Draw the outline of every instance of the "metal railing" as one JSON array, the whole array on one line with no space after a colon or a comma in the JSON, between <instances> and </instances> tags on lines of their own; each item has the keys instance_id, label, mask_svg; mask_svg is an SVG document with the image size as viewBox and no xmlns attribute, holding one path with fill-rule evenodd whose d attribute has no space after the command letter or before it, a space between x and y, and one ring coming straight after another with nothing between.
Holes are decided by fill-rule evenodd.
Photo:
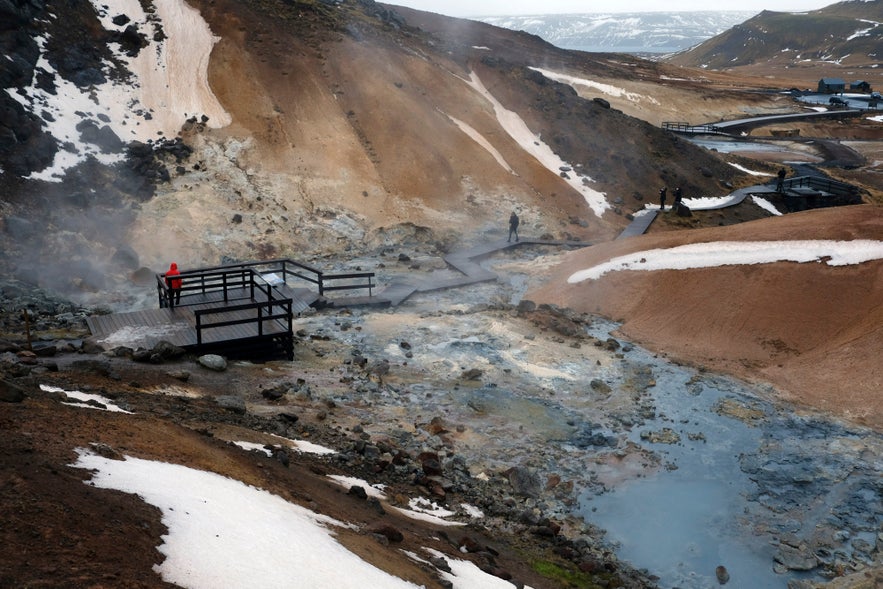
<instances>
[{"instance_id":1,"label":"metal railing","mask_svg":"<svg viewBox=\"0 0 883 589\"><path fill-rule=\"evenodd\" d=\"M241 296L237 299L254 299L256 285L261 284L268 286L268 296L272 297L272 288L268 281L275 274L282 283L288 284L290 279L301 280L316 286L321 297L328 291L361 290L368 290L369 296L373 296L373 290L376 285L374 272L367 272L328 274L314 267L289 259L276 259L267 261L230 264L184 271L170 278L163 274L156 274L159 304L161 308L174 306L178 304L171 299L170 279L181 280L180 297L184 305L205 303L208 295L215 292L222 293L222 299L225 304L231 302L229 294L233 289L248 289L249 297ZM195 295L202 295L197 302L186 302L189 297L192 301L196 300Z\"/></svg>"},{"instance_id":2,"label":"metal railing","mask_svg":"<svg viewBox=\"0 0 883 589\"><path fill-rule=\"evenodd\" d=\"M784 189L803 188L811 188L839 196L856 194L857 190L855 187L846 183L823 177L813 176L799 176L784 180L783 185Z\"/></svg>"},{"instance_id":3,"label":"metal railing","mask_svg":"<svg viewBox=\"0 0 883 589\"><path fill-rule=\"evenodd\" d=\"M662 127L663 129L678 133L699 134L716 134L723 133L719 128L713 125L691 125L686 122L663 122Z\"/></svg>"},{"instance_id":4,"label":"metal railing","mask_svg":"<svg viewBox=\"0 0 883 589\"><path fill-rule=\"evenodd\" d=\"M194 313L196 321L197 347L203 346L205 342L204 332L213 329L249 324L256 324L258 338L267 335L276 335L275 331L269 334L265 334L264 323L268 321L282 321L286 333L291 334L293 326L292 299L278 299L262 302L196 310ZM212 321L208 318L214 315L236 313L242 314L246 314L235 319L227 319ZM254 314L246 313L254 310Z\"/></svg>"}]
</instances>

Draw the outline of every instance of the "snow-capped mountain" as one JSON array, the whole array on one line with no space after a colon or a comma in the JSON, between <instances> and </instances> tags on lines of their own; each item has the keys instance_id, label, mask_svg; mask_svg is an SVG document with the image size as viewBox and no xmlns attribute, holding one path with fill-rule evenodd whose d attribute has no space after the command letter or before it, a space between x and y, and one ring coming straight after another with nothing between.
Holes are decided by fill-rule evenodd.
<instances>
[{"instance_id":1,"label":"snow-capped mountain","mask_svg":"<svg viewBox=\"0 0 883 589\"><path fill-rule=\"evenodd\" d=\"M753 11L702 11L696 12L608 13L574 14L560 14L482 17L475 19L489 24L513 30L519 30L534 34L561 48L600 52L650 53L669 53L686 49L717 35L755 15Z\"/></svg>"}]
</instances>

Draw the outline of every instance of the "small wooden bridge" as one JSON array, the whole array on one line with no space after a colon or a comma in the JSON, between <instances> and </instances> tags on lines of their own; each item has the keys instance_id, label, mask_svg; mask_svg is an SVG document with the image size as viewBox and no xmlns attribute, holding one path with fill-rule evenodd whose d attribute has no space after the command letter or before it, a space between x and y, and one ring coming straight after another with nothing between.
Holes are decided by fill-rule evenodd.
<instances>
[{"instance_id":1,"label":"small wooden bridge","mask_svg":"<svg viewBox=\"0 0 883 589\"><path fill-rule=\"evenodd\" d=\"M183 271L177 276L182 282L179 301L174 297L165 274L156 274L158 308L122 313L87 317L87 325L97 342L110 347L121 345L151 348L162 340L198 354L217 353L232 358L266 359L275 358L293 359L293 318L309 308L372 306L396 306L415 293L456 287L496 279L496 274L482 268L475 261L497 252L523 245L542 245L584 247L591 244L581 242L523 239L518 242L499 241L451 254L444 259L453 268L462 273L462 277L440 281L396 282L377 292L375 272L364 272L331 274L289 259L234 264ZM349 293L358 292L329 298L330 293Z\"/></svg>"}]
</instances>

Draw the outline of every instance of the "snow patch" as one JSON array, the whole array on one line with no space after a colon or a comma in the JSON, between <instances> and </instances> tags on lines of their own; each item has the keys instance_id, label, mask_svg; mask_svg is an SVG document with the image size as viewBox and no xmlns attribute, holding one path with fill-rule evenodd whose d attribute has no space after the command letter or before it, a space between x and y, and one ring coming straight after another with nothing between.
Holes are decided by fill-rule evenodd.
<instances>
[{"instance_id":1,"label":"snow patch","mask_svg":"<svg viewBox=\"0 0 883 589\"><path fill-rule=\"evenodd\" d=\"M510 166L496 148L482 135L476 130L468 124L445 113L448 118L453 122L467 135L492 155L499 165L509 173L515 174L514 170Z\"/></svg>"},{"instance_id":2,"label":"snow patch","mask_svg":"<svg viewBox=\"0 0 883 589\"><path fill-rule=\"evenodd\" d=\"M111 400L100 395L85 393L78 391L70 391L57 387L42 384L38 387L45 392L50 392L63 393L69 398L79 401L74 403L69 402L63 404L76 407L105 410L111 412L116 412L128 414L133 414L132 412L122 409Z\"/></svg>"},{"instance_id":3,"label":"snow patch","mask_svg":"<svg viewBox=\"0 0 883 589\"><path fill-rule=\"evenodd\" d=\"M540 73L549 79L567 84L571 86L585 86L599 91L609 96L620 98L625 98L633 102L638 103L645 100L655 105L661 104L655 98L628 91L622 88L608 84L593 81L536 67L531 67L530 69Z\"/></svg>"},{"instance_id":4,"label":"snow patch","mask_svg":"<svg viewBox=\"0 0 883 589\"><path fill-rule=\"evenodd\" d=\"M684 245L670 248L647 250L613 258L607 262L574 273L566 281L571 284L597 279L610 272L629 270L646 271L671 269L678 270L735 265L761 264L788 261L800 263L813 262L823 262L830 266L852 265L883 258L883 241L869 240L835 241L831 240L796 240L792 241L726 242L709 242Z\"/></svg>"},{"instance_id":5,"label":"snow patch","mask_svg":"<svg viewBox=\"0 0 883 589\"><path fill-rule=\"evenodd\" d=\"M781 216L782 214L771 202L761 197L752 194L752 199L755 204L774 215L775 216Z\"/></svg>"},{"instance_id":6,"label":"snow patch","mask_svg":"<svg viewBox=\"0 0 883 589\"><path fill-rule=\"evenodd\" d=\"M477 92L486 98L492 105L498 121L505 131L528 153L550 171L557 175L561 176L561 169L573 170L573 167L556 155L546 143L542 142L540 137L532 132L518 114L505 108L484 86L477 74L473 70L470 74L470 79L465 81ZM581 194L592 211L599 217L610 207L606 199L606 194L589 188L583 181L590 183L591 179L585 176L579 177L561 177L576 191Z\"/></svg>"},{"instance_id":7,"label":"snow patch","mask_svg":"<svg viewBox=\"0 0 883 589\"><path fill-rule=\"evenodd\" d=\"M79 459L72 466L93 471L91 486L136 494L162 511L162 520L169 530L158 549L166 558L154 568L166 582L194 589L216 589L222 587L260 587L266 589L296 587L326 587L361 589L365 587L412 588L416 586L371 565L346 549L335 538L331 527L351 527L339 521L291 503L266 491L220 475L173 464L128 457L123 460L108 459L78 448Z\"/></svg>"}]
</instances>

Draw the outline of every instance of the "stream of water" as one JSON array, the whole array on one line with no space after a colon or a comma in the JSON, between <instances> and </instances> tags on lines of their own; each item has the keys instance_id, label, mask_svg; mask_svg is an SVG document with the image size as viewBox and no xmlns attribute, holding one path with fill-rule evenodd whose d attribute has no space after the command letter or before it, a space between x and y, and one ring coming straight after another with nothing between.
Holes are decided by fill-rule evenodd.
<instances>
[{"instance_id":1,"label":"stream of water","mask_svg":"<svg viewBox=\"0 0 883 589\"><path fill-rule=\"evenodd\" d=\"M810 535L827 526L842 539L873 535L883 520L880 498L879 462L848 451L840 456L834 449L846 442L864 440L878 446L880 437L868 432L855 432L818 418L781 417L782 410L758 398L748 388L733 380L707 375L668 362L636 347L627 352L631 360L651 366L656 385L650 389L657 417L628 432L630 441L651 449L661 457L665 467L602 493L587 490L581 494L579 514L604 529L623 559L660 577L661 587L702 588L718 586L716 567L725 567L733 586L760 589L785 587L789 579L804 578L811 573L773 568L783 537ZM656 444L646 433L667 428L678 435ZM597 321L592 330L595 336L606 340L614 325ZM854 553L848 543L828 549L845 559ZM849 479L867 476L863 484ZM857 510L844 518L847 508ZM780 443L789 440L797 442L791 445Z\"/></svg>"}]
</instances>

